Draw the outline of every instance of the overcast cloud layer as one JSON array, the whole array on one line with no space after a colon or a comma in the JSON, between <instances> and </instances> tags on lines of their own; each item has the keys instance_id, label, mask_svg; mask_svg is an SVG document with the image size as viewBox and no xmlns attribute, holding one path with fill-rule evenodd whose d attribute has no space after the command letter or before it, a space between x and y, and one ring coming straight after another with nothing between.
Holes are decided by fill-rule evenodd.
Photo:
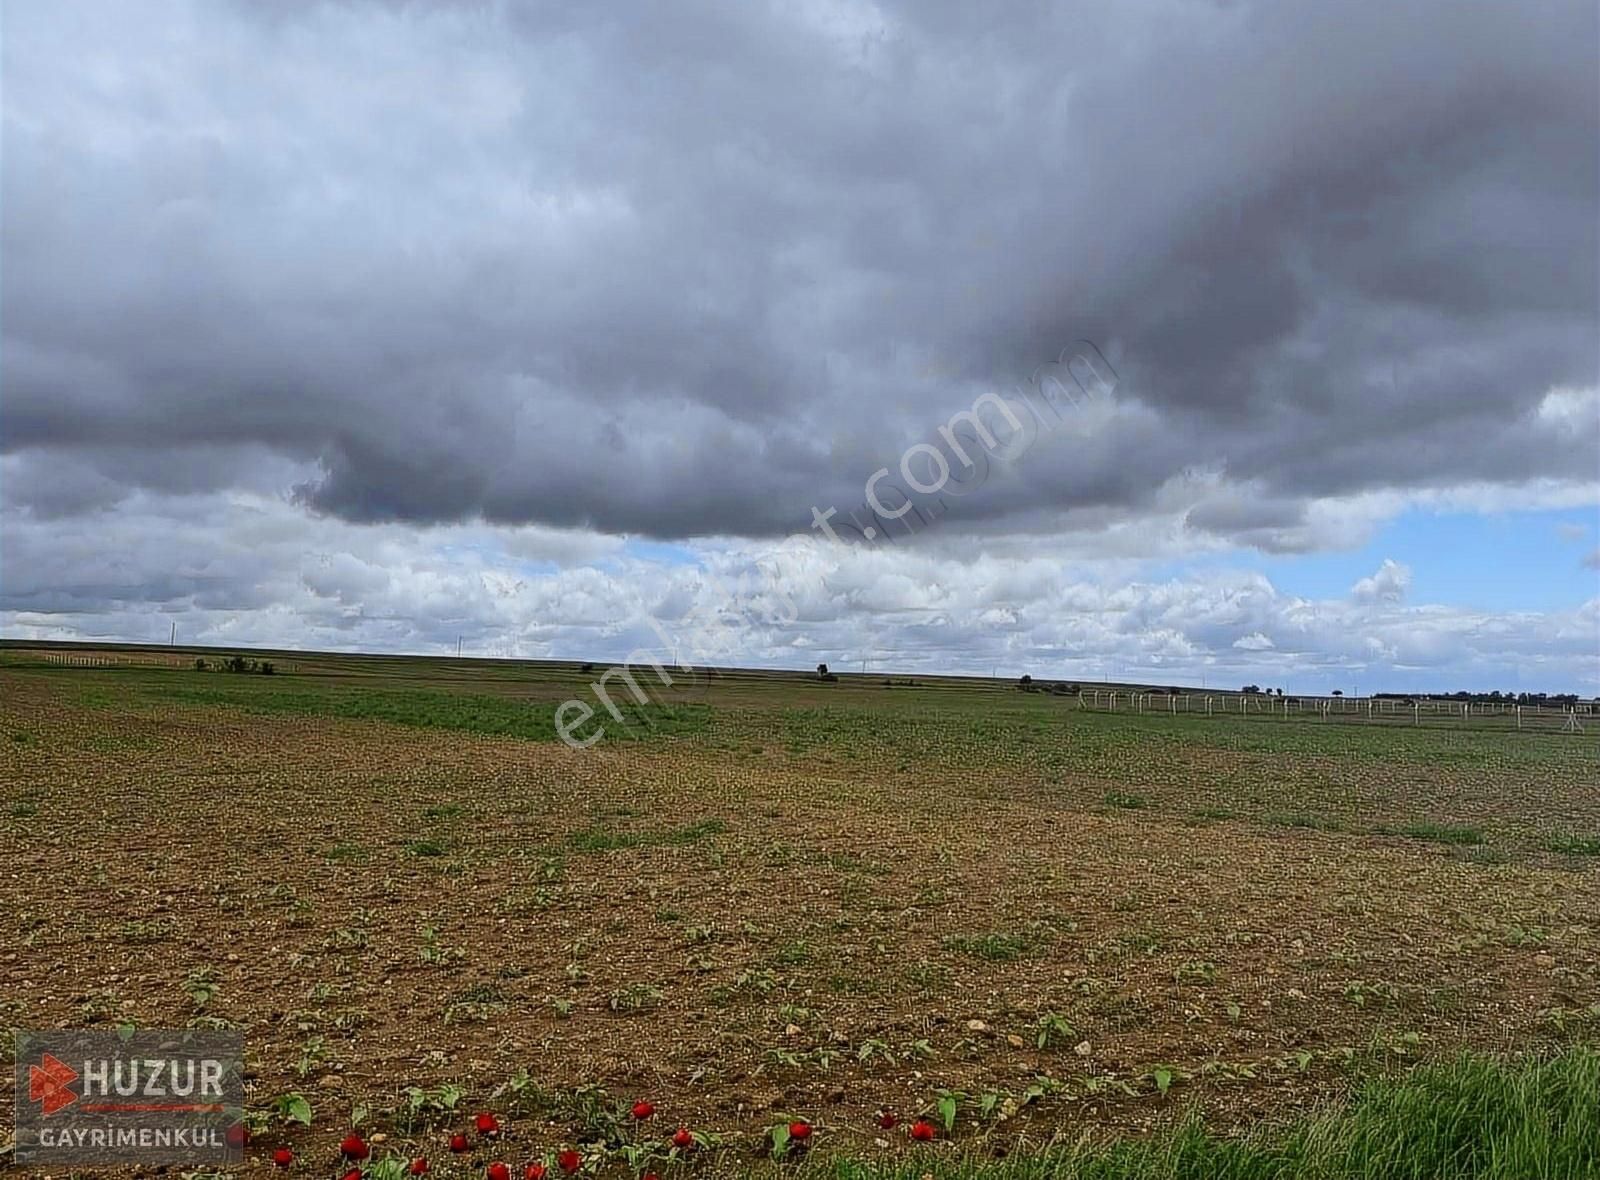
<instances>
[{"instance_id":1,"label":"overcast cloud layer","mask_svg":"<svg viewBox=\"0 0 1600 1180\"><path fill-rule=\"evenodd\" d=\"M948 510L921 543L835 557L802 622L747 631L747 662L803 663L811 651L858 652L887 632L905 660L980 669L993 660L1264 668L1415 668L1491 680L1527 666L1569 685L1595 684L1596 601L1537 616L1430 615L1388 566L1329 602L1296 605L1253 574L1155 577L1149 563L1226 552L1304 553L1353 544L1404 506L1452 501L1528 507L1595 504L1600 450L1600 92L1594 3L1155 3L1131 5L864 3L570 5L165 2L8 4L5 9L0 428L5 633L148 636L152 613L184 615L190 639L434 649L464 630L516 654L597 655L631 637L640 616L681 614L709 574L811 524L812 507L860 505L863 480L987 390L1015 391L1077 341L1091 341L1116 370L1116 392ZM654 559L624 538L683 543Z\"/></svg>"}]
</instances>

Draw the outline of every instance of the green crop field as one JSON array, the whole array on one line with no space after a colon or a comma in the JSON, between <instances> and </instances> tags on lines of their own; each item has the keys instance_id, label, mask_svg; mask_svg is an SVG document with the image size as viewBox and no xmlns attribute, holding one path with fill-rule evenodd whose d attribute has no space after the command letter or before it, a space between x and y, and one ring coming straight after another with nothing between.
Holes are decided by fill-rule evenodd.
<instances>
[{"instance_id":1,"label":"green crop field","mask_svg":"<svg viewBox=\"0 0 1600 1180\"><path fill-rule=\"evenodd\" d=\"M1072 696L980 681L745 673L683 679L641 707L618 688L624 725L597 708L582 751L558 739L557 706L586 700L602 670L569 665L274 653L272 675L221 672L221 653L117 649L73 656L13 645L0 652L0 848L8 878L0 942L0 1026L198 1026L242 1029L250 1071L253 1170L287 1147L298 1170L338 1176L335 1147L355 1124L370 1137L380 1178L424 1157L438 1175L478 1175L495 1158L601 1175L1054 1176L1584 1176L1600 1170L1600 735L1489 724L1364 724L1319 716L1089 709ZM498 1134L473 1129L479 1112L494 1112Z\"/></svg>"}]
</instances>

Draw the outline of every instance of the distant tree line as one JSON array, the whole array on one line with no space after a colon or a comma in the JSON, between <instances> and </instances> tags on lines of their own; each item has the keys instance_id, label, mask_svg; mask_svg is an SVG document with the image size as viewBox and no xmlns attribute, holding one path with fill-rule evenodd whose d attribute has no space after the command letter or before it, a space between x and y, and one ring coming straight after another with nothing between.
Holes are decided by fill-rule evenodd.
<instances>
[{"instance_id":1,"label":"distant tree line","mask_svg":"<svg viewBox=\"0 0 1600 1180\"><path fill-rule=\"evenodd\" d=\"M1576 693L1555 694L1522 692L1518 693L1496 691L1486 692L1459 691L1451 693L1374 693L1374 698L1381 699L1416 701L1448 701L1487 704L1518 704L1527 706L1568 707L1577 705L1582 699Z\"/></svg>"},{"instance_id":2,"label":"distant tree line","mask_svg":"<svg viewBox=\"0 0 1600 1180\"><path fill-rule=\"evenodd\" d=\"M1062 695L1077 695L1082 691L1078 685L1065 682L1034 681L1031 675L1024 674L1018 681L1018 686L1021 691L1052 693Z\"/></svg>"},{"instance_id":3,"label":"distant tree line","mask_svg":"<svg viewBox=\"0 0 1600 1180\"><path fill-rule=\"evenodd\" d=\"M194 669L202 672L214 670L238 674L249 674L272 675L276 672L272 661L254 659L235 654L213 665L204 658L195 658Z\"/></svg>"}]
</instances>

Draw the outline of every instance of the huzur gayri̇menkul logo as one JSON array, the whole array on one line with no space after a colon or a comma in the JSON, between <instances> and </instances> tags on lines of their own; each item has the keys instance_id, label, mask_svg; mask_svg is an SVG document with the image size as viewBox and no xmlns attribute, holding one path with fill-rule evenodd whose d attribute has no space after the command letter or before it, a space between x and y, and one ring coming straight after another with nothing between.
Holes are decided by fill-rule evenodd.
<instances>
[{"instance_id":1,"label":"huzur gayri\u0307menkul logo","mask_svg":"<svg viewBox=\"0 0 1600 1180\"><path fill-rule=\"evenodd\" d=\"M39 1103L41 1116L49 1116L76 1101L78 1096L70 1087L81 1075L47 1051L41 1054L41 1064L28 1066L28 1098Z\"/></svg>"},{"instance_id":2,"label":"huzur gayri\u0307menkul logo","mask_svg":"<svg viewBox=\"0 0 1600 1180\"><path fill-rule=\"evenodd\" d=\"M208 1030L94 1030L16 1031L15 1162L29 1165L230 1164L242 1161L242 1039L238 1034Z\"/></svg>"}]
</instances>

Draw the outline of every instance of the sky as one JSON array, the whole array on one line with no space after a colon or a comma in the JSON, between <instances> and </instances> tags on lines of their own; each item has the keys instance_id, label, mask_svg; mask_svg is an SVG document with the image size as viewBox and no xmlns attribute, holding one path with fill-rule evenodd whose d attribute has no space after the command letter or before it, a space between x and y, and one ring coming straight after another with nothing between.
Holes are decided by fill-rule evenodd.
<instances>
[{"instance_id":1,"label":"sky","mask_svg":"<svg viewBox=\"0 0 1600 1180\"><path fill-rule=\"evenodd\" d=\"M4 6L0 35L0 636L210 644L613 660L652 645L693 663L1273 686L1296 692L1484 689L1600 693L1600 19L1591 0L1499 5L1419 0L959 4L942 0L571 4L53 0Z\"/></svg>"}]
</instances>

